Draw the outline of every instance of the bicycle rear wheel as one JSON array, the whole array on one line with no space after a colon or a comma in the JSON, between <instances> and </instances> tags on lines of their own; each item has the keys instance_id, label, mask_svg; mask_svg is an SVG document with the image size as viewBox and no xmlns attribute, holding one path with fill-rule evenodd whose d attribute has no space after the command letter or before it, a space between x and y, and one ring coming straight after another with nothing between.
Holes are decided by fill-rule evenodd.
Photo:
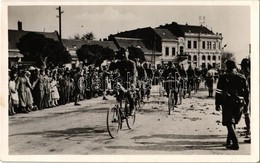
<instances>
[{"instance_id":1,"label":"bicycle rear wheel","mask_svg":"<svg viewBox=\"0 0 260 163\"><path fill-rule=\"evenodd\" d=\"M174 106L173 95L170 91L168 99L168 114L170 115L171 114L171 110Z\"/></svg>"},{"instance_id":2,"label":"bicycle rear wheel","mask_svg":"<svg viewBox=\"0 0 260 163\"><path fill-rule=\"evenodd\" d=\"M136 118L136 110L135 110L133 115L129 115L126 119L127 127L130 129L132 129L134 126Z\"/></svg>"},{"instance_id":3,"label":"bicycle rear wheel","mask_svg":"<svg viewBox=\"0 0 260 163\"><path fill-rule=\"evenodd\" d=\"M111 137L112 138L116 138L118 135L121 125L121 117L119 111L116 107L111 107L113 108L108 109L107 116L107 128L108 132Z\"/></svg>"}]
</instances>

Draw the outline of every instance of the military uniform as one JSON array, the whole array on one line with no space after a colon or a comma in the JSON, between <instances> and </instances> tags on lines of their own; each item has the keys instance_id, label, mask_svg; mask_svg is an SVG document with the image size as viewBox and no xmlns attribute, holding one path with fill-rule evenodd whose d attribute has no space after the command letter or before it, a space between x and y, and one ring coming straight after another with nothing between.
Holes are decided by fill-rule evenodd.
<instances>
[{"instance_id":1,"label":"military uniform","mask_svg":"<svg viewBox=\"0 0 260 163\"><path fill-rule=\"evenodd\" d=\"M177 86L176 82L177 82L180 76L180 75L177 69L175 68L170 68L168 69L167 69L163 72L162 77L166 80L165 83L165 89L167 93L167 96L169 96L169 92L171 88L172 90L172 86L173 86L176 93L177 94L176 86ZM171 79L168 79L169 77L170 72L172 76L171 77L172 79L171 80L175 81L174 83L168 82L166 81Z\"/></svg>"},{"instance_id":2,"label":"military uniform","mask_svg":"<svg viewBox=\"0 0 260 163\"><path fill-rule=\"evenodd\" d=\"M222 123L225 127L228 124L237 124L240 120L242 114L243 108L243 106L248 105L249 101L249 89L248 84L245 77L237 72L232 72L234 73L221 75L218 82L216 92L216 100L215 102L216 106L222 106ZM239 99L237 98L240 97Z\"/></svg>"}]
</instances>

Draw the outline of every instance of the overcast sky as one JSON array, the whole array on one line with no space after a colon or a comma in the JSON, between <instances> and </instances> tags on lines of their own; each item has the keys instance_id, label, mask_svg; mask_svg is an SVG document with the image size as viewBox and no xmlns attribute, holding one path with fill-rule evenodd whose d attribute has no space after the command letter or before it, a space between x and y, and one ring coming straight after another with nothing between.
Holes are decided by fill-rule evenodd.
<instances>
[{"instance_id":1,"label":"overcast sky","mask_svg":"<svg viewBox=\"0 0 260 163\"><path fill-rule=\"evenodd\" d=\"M107 38L108 35L123 31L146 27L156 27L167 23L176 22L180 24L199 25L200 21L198 16L205 16L205 25L215 33L222 33L223 37L223 45L227 44L225 51L233 52L238 62L249 54L250 34L250 6L173 6L169 5L159 6L142 6L138 5L132 6L85 6L62 6L63 13L62 16L62 37L65 38L73 37L76 33L82 34L88 32L93 32L96 39ZM55 17L59 13L55 8L58 6L10 6L8 9L8 29L17 29L17 20L22 21L23 25L23 30L34 31L41 31L52 32L58 29L58 18Z\"/></svg>"}]
</instances>

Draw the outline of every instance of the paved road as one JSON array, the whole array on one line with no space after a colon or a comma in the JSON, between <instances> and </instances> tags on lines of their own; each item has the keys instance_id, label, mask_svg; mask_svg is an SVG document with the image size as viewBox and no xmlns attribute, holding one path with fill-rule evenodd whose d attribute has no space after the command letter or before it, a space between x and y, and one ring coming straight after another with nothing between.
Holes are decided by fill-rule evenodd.
<instances>
[{"instance_id":1,"label":"paved road","mask_svg":"<svg viewBox=\"0 0 260 163\"><path fill-rule=\"evenodd\" d=\"M205 154L216 155L220 154L235 155L246 155L250 154L250 144L243 143L244 138L239 135L240 146L240 150L236 151L226 150L223 145L226 139L226 129L221 124L221 112L214 111L214 99L206 97L208 92L202 91L192 97L184 100L183 104L174 110L172 115L167 115L166 98L159 98L156 92L153 92L152 98L148 101L146 100L142 109L137 115L137 121L134 129L130 130L124 125L119 137L116 139L111 139L106 128L106 114L109 107L113 106L115 99L110 96L108 101L104 101L100 98L89 100L81 101L82 106L75 106L71 103L66 105L40 111L32 112L28 114L19 114L9 117L9 154L46 155L55 155L59 154L74 155L103 154L161 154L174 154L178 155L195 154ZM244 118L238 126L238 135L243 134L244 130Z\"/></svg>"}]
</instances>

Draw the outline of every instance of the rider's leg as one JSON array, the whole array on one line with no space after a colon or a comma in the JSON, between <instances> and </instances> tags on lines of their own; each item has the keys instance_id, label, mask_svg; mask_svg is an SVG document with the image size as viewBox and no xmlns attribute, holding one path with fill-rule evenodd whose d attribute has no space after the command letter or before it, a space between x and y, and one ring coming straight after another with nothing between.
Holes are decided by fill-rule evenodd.
<instances>
[{"instance_id":1,"label":"rider's leg","mask_svg":"<svg viewBox=\"0 0 260 163\"><path fill-rule=\"evenodd\" d=\"M176 106L178 103L177 104L178 100L178 92L176 91L174 91L174 103L175 101L174 105Z\"/></svg>"},{"instance_id":2,"label":"rider's leg","mask_svg":"<svg viewBox=\"0 0 260 163\"><path fill-rule=\"evenodd\" d=\"M179 95L179 104L182 104L182 96L185 96L183 94L183 90L184 89L180 88Z\"/></svg>"}]
</instances>

